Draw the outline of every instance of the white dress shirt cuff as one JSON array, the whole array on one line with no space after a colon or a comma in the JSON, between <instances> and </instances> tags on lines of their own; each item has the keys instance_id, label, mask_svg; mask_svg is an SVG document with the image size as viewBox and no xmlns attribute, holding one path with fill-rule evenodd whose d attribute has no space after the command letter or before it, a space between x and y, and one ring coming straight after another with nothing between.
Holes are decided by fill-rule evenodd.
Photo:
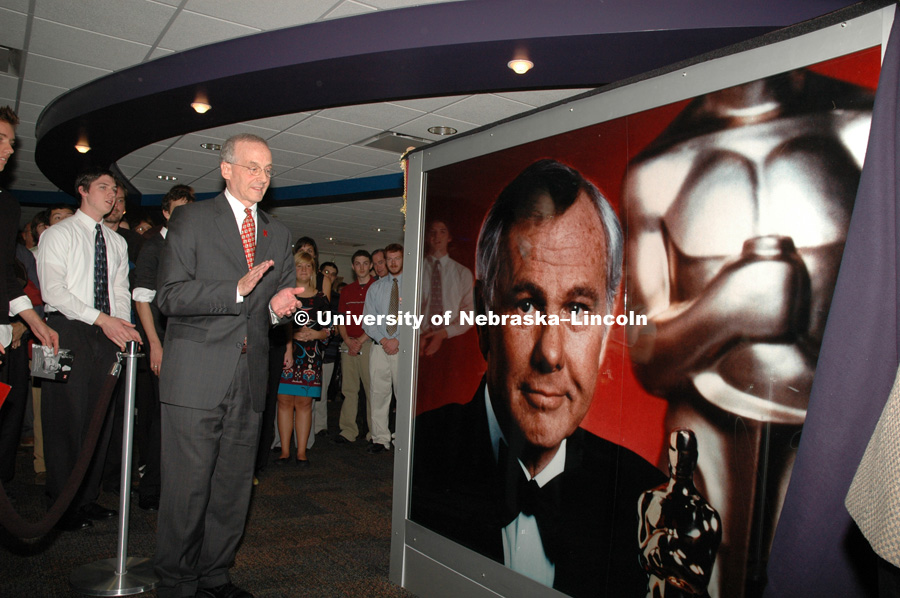
<instances>
[{"instance_id":1,"label":"white dress shirt cuff","mask_svg":"<svg viewBox=\"0 0 900 598\"><path fill-rule=\"evenodd\" d=\"M15 316L27 309L33 309L33 305L28 296L25 294L14 299L9 302L9 316Z\"/></svg>"},{"instance_id":2,"label":"white dress shirt cuff","mask_svg":"<svg viewBox=\"0 0 900 598\"><path fill-rule=\"evenodd\" d=\"M137 302L147 303L151 303L154 299L156 295L156 291L148 289L141 287L139 287L134 289L132 293L132 299Z\"/></svg>"}]
</instances>

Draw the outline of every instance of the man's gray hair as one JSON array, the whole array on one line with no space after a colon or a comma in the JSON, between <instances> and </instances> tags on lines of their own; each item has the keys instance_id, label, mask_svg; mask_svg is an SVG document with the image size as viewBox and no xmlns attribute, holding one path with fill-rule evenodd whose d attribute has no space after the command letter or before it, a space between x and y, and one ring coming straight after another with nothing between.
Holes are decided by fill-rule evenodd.
<instances>
[{"instance_id":1,"label":"man's gray hair","mask_svg":"<svg viewBox=\"0 0 900 598\"><path fill-rule=\"evenodd\" d=\"M549 195L555 209L555 216L561 215L573 205L581 191L585 192L592 201L601 219L607 254L606 293L607 313L612 311L622 274L623 245L624 241L621 225L614 211L597 187L572 168L555 160L545 159L533 163L504 188L486 216L478 237L476 253L476 276L480 283L482 299L487 309L496 308L496 288L500 279L501 263L501 249L511 227L518 222L536 218L534 208L539 199Z\"/></svg>"},{"instance_id":2,"label":"man's gray hair","mask_svg":"<svg viewBox=\"0 0 900 598\"><path fill-rule=\"evenodd\" d=\"M256 135L247 133L243 133L241 134L235 135L226 140L220 151L220 160L223 162L234 163L235 157L235 147L238 142L251 142L260 143L267 146L267 142L262 138Z\"/></svg>"}]
</instances>

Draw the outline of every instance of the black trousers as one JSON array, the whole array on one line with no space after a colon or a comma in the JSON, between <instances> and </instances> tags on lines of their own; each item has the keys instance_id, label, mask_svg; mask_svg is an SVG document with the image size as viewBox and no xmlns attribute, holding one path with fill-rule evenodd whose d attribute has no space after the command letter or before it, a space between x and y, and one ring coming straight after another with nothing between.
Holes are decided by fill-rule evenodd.
<instances>
[{"instance_id":1,"label":"black trousers","mask_svg":"<svg viewBox=\"0 0 900 598\"><path fill-rule=\"evenodd\" d=\"M158 497L160 493L160 464L161 436L159 390L159 378L149 370L149 348L145 342L144 349L145 357L139 359L136 394L137 416L135 427L135 436L139 453L139 463L145 466L144 473L140 480L139 489L140 496L153 497Z\"/></svg>"},{"instance_id":2,"label":"black trousers","mask_svg":"<svg viewBox=\"0 0 900 598\"><path fill-rule=\"evenodd\" d=\"M103 333L99 327L68 319L56 312L48 316L48 324L59 333L60 347L73 350L73 369L66 382L43 380L42 385L42 414L44 434L44 447L47 476L46 492L52 502L59 496L73 468L86 439L88 427L100 397L101 390L111 367L116 361L117 348ZM101 480L112 424L109 410L90 465L83 481L71 504L71 512L95 501L99 494Z\"/></svg>"},{"instance_id":3,"label":"black trousers","mask_svg":"<svg viewBox=\"0 0 900 598\"><path fill-rule=\"evenodd\" d=\"M0 409L0 482L6 485L13 480L15 472L15 463L27 402L31 400L31 387L27 343L23 342L18 348L14 349L7 347L0 369L0 380L12 387L5 401Z\"/></svg>"}]
</instances>

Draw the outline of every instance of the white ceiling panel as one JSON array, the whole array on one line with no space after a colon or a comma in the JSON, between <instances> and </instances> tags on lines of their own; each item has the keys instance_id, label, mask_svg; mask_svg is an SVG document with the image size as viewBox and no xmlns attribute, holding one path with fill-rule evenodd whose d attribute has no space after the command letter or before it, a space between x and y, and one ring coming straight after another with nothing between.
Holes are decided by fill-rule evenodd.
<instances>
[{"instance_id":1,"label":"white ceiling panel","mask_svg":"<svg viewBox=\"0 0 900 598\"><path fill-rule=\"evenodd\" d=\"M170 146L163 143L157 143L137 149L129 154L129 156L134 156L156 158Z\"/></svg>"},{"instance_id":2,"label":"white ceiling panel","mask_svg":"<svg viewBox=\"0 0 900 598\"><path fill-rule=\"evenodd\" d=\"M298 113L247 121L247 125L278 131L282 131L290 128L314 113L301 112L303 113Z\"/></svg>"},{"instance_id":3,"label":"white ceiling panel","mask_svg":"<svg viewBox=\"0 0 900 598\"><path fill-rule=\"evenodd\" d=\"M259 32L259 28L249 27L187 11L182 11L172 24L159 44L160 47L176 51L180 51L220 41L244 36ZM259 10L263 4L245 5L245 9Z\"/></svg>"},{"instance_id":4,"label":"white ceiling panel","mask_svg":"<svg viewBox=\"0 0 900 598\"><path fill-rule=\"evenodd\" d=\"M275 178L271 179L270 186L273 188L283 188L307 184L314 182L316 182L306 177L304 172L298 169L290 169L292 170L278 171Z\"/></svg>"},{"instance_id":5,"label":"white ceiling panel","mask_svg":"<svg viewBox=\"0 0 900 598\"><path fill-rule=\"evenodd\" d=\"M28 80L65 88L74 88L112 72L111 70L103 69L49 57L34 53L30 53L27 62L27 76Z\"/></svg>"},{"instance_id":6,"label":"white ceiling panel","mask_svg":"<svg viewBox=\"0 0 900 598\"><path fill-rule=\"evenodd\" d=\"M587 89L554 90L544 91L529 91L496 93L495 95L511 100L520 102L535 107L539 107L580 94L589 90Z\"/></svg>"},{"instance_id":7,"label":"white ceiling panel","mask_svg":"<svg viewBox=\"0 0 900 598\"><path fill-rule=\"evenodd\" d=\"M376 9L361 3L350 0L344 0L333 9L328 12L323 18L326 19L331 19L354 16L355 15L367 13L375 11Z\"/></svg>"},{"instance_id":8,"label":"white ceiling panel","mask_svg":"<svg viewBox=\"0 0 900 598\"><path fill-rule=\"evenodd\" d=\"M17 93L18 85L18 79L14 77L3 74L0 74L0 98L1 98L11 104L14 104Z\"/></svg>"},{"instance_id":9,"label":"white ceiling panel","mask_svg":"<svg viewBox=\"0 0 900 598\"><path fill-rule=\"evenodd\" d=\"M185 10L223 20L241 24L263 30L270 30L312 22L317 20L335 5L336 0L268 0L264 2L248 5L247 0L188 0Z\"/></svg>"},{"instance_id":10,"label":"white ceiling panel","mask_svg":"<svg viewBox=\"0 0 900 598\"><path fill-rule=\"evenodd\" d=\"M372 171L366 174L366 176L377 176L391 174L395 174L402 171L398 161L396 165L392 166L388 166L372 170Z\"/></svg>"},{"instance_id":11,"label":"white ceiling panel","mask_svg":"<svg viewBox=\"0 0 900 598\"><path fill-rule=\"evenodd\" d=\"M308 163L304 164L304 169L334 175L338 177L343 177L348 178L361 175L371 170L371 167L327 158L319 158Z\"/></svg>"},{"instance_id":12,"label":"white ceiling panel","mask_svg":"<svg viewBox=\"0 0 900 598\"><path fill-rule=\"evenodd\" d=\"M273 163L276 167L276 171L280 173L306 163L317 158L317 156L277 149L270 145L270 150L273 157Z\"/></svg>"},{"instance_id":13,"label":"white ceiling panel","mask_svg":"<svg viewBox=\"0 0 900 598\"><path fill-rule=\"evenodd\" d=\"M174 182L170 181L163 181L147 178L140 175L129 180L144 194L165 194L176 184L181 184L184 182L180 180ZM195 192L213 191L213 188L205 189L199 189L197 186L193 185Z\"/></svg>"},{"instance_id":14,"label":"white ceiling panel","mask_svg":"<svg viewBox=\"0 0 900 598\"><path fill-rule=\"evenodd\" d=\"M388 10L410 6L411 3L406 0L365 0L365 3L374 7L380 10ZM445 2L445 0L416 0L414 5L425 5Z\"/></svg>"},{"instance_id":15,"label":"white ceiling panel","mask_svg":"<svg viewBox=\"0 0 900 598\"><path fill-rule=\"evenodd\" d=\"M15 171L17 175L22 174L28 173L29 174L43 176L38 168L35 163L24 161L15 165Z\"/></svg>"},{"instance_id":16,"label":"white ceiling panel","mask_svg":"<svg viewBox=\"0 0 900 598\"><path fill-rule=\"evenodd\" d=\"M149 166L144 169L141 174L148 174L153 176L162 175L176 176L179 180L200 178L208 174L213 170L218 171L218 167L199 166L180 162L170 162L158 159Z\"/></svg>"},{"instance_id":17,"label":"white ceiling panel","mask_svg":"<svg viewBox=\"0 0 900 598\"><path fill-rule=\"evenodd\" d=\"M287 130L289 133L346 144L353 144L383 131L381 129L327 119L317 115L308 118Z\"/></svg>"},{"instance_id":18,"label":"white ceiling panel","mask_svg":"<svg viewBox=\"0 0 900 598\"><path fill-rule=\"evenodd\" d=\"M232 136L239 134L252 134L266 139L278 132L273 130L250 125L246 123L236 123L228 125L206 129L194 133L194 135L224 140Z\"/></svg>"},{"instance_id":19,"label":"white ceiling panel","mask_svg":"<svg viewBox=\"0 0 900 598\"><path fill-rule=\"evenodd\" d=\"M357 146L348 146L330 154L328 158L360 164L376 168L399 163L399 155L394 153L381 150Z\"/></svg>"},{"instance_id":20,"label":"white ceiling panel","mask_svg":"<svg viewBox=\"0 0 900 598\"><path fill-rule=\"evenodd\" d=\"M22 84L21 101L39 105L44 105L48 104L59 95L67 91L67 88L59 87L36 82L31 80L27 80Z\"/></svg>"},{"instance_id":21,"label":"white ceiling panel","mask_svg":"<svg viewBox=\"0 0 900 598\"><path fill-rule=\"evenodd\" d=\"M392 104L384 103L341 107L328 109L320 111L317 116L347 123L353 123L383 130L387 130L422 116L423 111Z\"/></svg>"},{"instance_id":22,"label":"white ceiling panel","mask_svg":"<svg viewBox=\"0 0 900 598\"><path fill-rule=\"evenodd\" d=\"M35 17L110 36L142 43L151 46L175 12L173 7L143 0L79 0L75 6L72 2L38 0L35 6Z\"/></svg>"},{"instance_id":23,"label":"white ceiling panel","mask_svg":"<svg viewBox=\"0 0 900 598\"><path fill-rule=\"evenodd\" d=\"M175 51L163 48L156 47L150 54L148 60L156 59L165 56L173 54Z\"/></svg>"},{"instance_id":24,"label":"white ceiling panel","mask_svg":"<svg viewBox=\"0 0 900 598\"><path fill-rule=\"evenodd\" d=\"M36 18L34 21L29 48L30 52L62 60L71 60L76 56L78 63L109 70L118 70L141 62L150 48L148 45L121 39Z\"/></svg>"},{"instance_id":25,"label":"white ceiling panel","mask_svg":"<svg viewBox=\"0 0 900 598\"><path fill-rule=\"evenodd\" d=\"M24 49L27 18L27 9L20 12L0 8L0 35L0 45L13 48L20 49Z\"/></svg>"},{"instance_id":26,"label":"white ceiling panel","mask_svg":"<svg viewBox=\"0 0 900 598\"><path fill-rule=\"evenodd\" d=\"M285 132L269 138L268 143L271 148L284 150L301 154L317 156L325 155L346 146L346 144L339 143L335 141L329 141Z\"/></svg>"},{"instance_id":27,"label":"white ceiling panel","mask_svg":"<svg viewBox=\"0 0 900 598\"><path fill-rule=\"evenodd\" d=\"M44 109L42 105L33 104L25 102L20 102L17 113L20 119L20 123L27 123L36 124L41 112Z\"/></svg>"},{"instance_id":28,"label":"white ceiling panel","mask_svg":"<svg viewBox=\"0 0 900 598\"><path fill-rule=\"evenodd\" d=\"M486 125L528 110L533 106L520 102L508 99L492 94L472 96L436 111L437 115L451 118L479 125Z\"/></svg>"},{"instance_id":29,"label":"white ceiling panel","mask_svg":"<svg viewBox=\"0 0 900 598\"><path fill-rule=\"evenodd\" d=\"M215 172L207 175L199 179L196 179L189 184L194 188L195 192L201 193L204 192L221 192L224 188L224 182L219 172Z\"/></svg>"},{"instance_id":30,"label":"white ceiling panel","mask_svg":"<svg viewBox=\"0 0 900 598\"><path fill-rule=\"evenodd\" d=\"M213 168L217 168L220 162L218 152L202 151L193 151L175 147L171 147L159 156L159 161L168 163L185 164L204 167L208 169Z\"/></svg>"},{"instance_id":31,"label":"white ceiling panel","mask_svg":"<svg viewBox=\"0 0 900 598\"><path fill-rule=\"evenodd\" d=\"M23 13L27 13L29 4L28 0L0 0L0 8L16 11Z\"/></svg>"},{"instance_id":32,"label":"white ceiling panel","mask_svg":"<svg viewBox=\"0 0 900 598\"><path fill-rule=\"evenodd\" d=\"M423 112L432 112L439 109L459 101L468 96L444 96L446 97L428 98L405 100L401 100L390 102L391 104L405 107Z\"/></svg>"}]
</instances>

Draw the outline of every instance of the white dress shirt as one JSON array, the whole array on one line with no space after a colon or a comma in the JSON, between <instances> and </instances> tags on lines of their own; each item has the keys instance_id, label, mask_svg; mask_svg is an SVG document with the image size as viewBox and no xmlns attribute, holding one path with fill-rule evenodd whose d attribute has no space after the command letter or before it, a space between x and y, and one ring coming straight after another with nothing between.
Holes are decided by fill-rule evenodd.
<instances>
[{"instance_id":1,"label":"white dress shirt","mask_svg":"<svg viewBox=\"0 0 900 598\"><path fill-rule=\"evenodd\" d=\"M473 326L469 324L461 325L459 313L463 311L470 313L474 312L473 293L474 278L471 271L446 255L436 260L430 257L426 259L423 268L423 280L422 284L423 294L421 314L427 316L433 274L436 262L440 262L442 298L443 310L452 312L449 326L433 326L427 321L423 322L424 329L432 331L444 328L449 338L462 334Z\"/></svg>"},{"instance_id":2,"label":"white dress shirt","mask_svg":"<svg viewBox=\"0 0 900 598\"><path fill-rule=\"evenodd\" d=\"M552 588L555 576L555 566L547 557L542 543L536 517L521 513L501 531L505 565L511 569ZM540 488L548 482L564 472L566 455L566 439L563 439L558 451L549 464L533 478ZM490 437L495 461L499 459L499 441L506 441L492 406L487 386L485 386L485 400ZM532 477L520 460L519 463L529 482Z\"/></svg>"},{"instance_id":3,"label":"white dress shirt","mask_svg":"<svg viewBox=\"0 0 900 598\"><path fill-rule=\"evenodd\" d=\"M93 324L101 312L94 308L94 265L96 222L79 209L74 215L48 228L41 236L37 256L37 268L46 313L57 311L69 319ZM106 244L110 316L131 321L131 310L129 289L127 244L123 237L102 224L100 228Z\"/></svg>"},{"instance_id":4,"label":"white dress shirt","mask_svg":"<svg viewBox=\"0 0 900 598\"><path fill-rule=\"evenodd\" d=\"M397 275L390 274L374 282L369 288L367 292L363 311L364 315L389 315L390 298L392 287L392 280L396 277L399 291L402 284L402 272ZM362 327L368 336L378 343L385 338L395 338L399 336L401 326L397 326L396 332L392 335L387 333L386 324L383 319L373 324L363 323Z\"/></svg>"}]
</instances>

